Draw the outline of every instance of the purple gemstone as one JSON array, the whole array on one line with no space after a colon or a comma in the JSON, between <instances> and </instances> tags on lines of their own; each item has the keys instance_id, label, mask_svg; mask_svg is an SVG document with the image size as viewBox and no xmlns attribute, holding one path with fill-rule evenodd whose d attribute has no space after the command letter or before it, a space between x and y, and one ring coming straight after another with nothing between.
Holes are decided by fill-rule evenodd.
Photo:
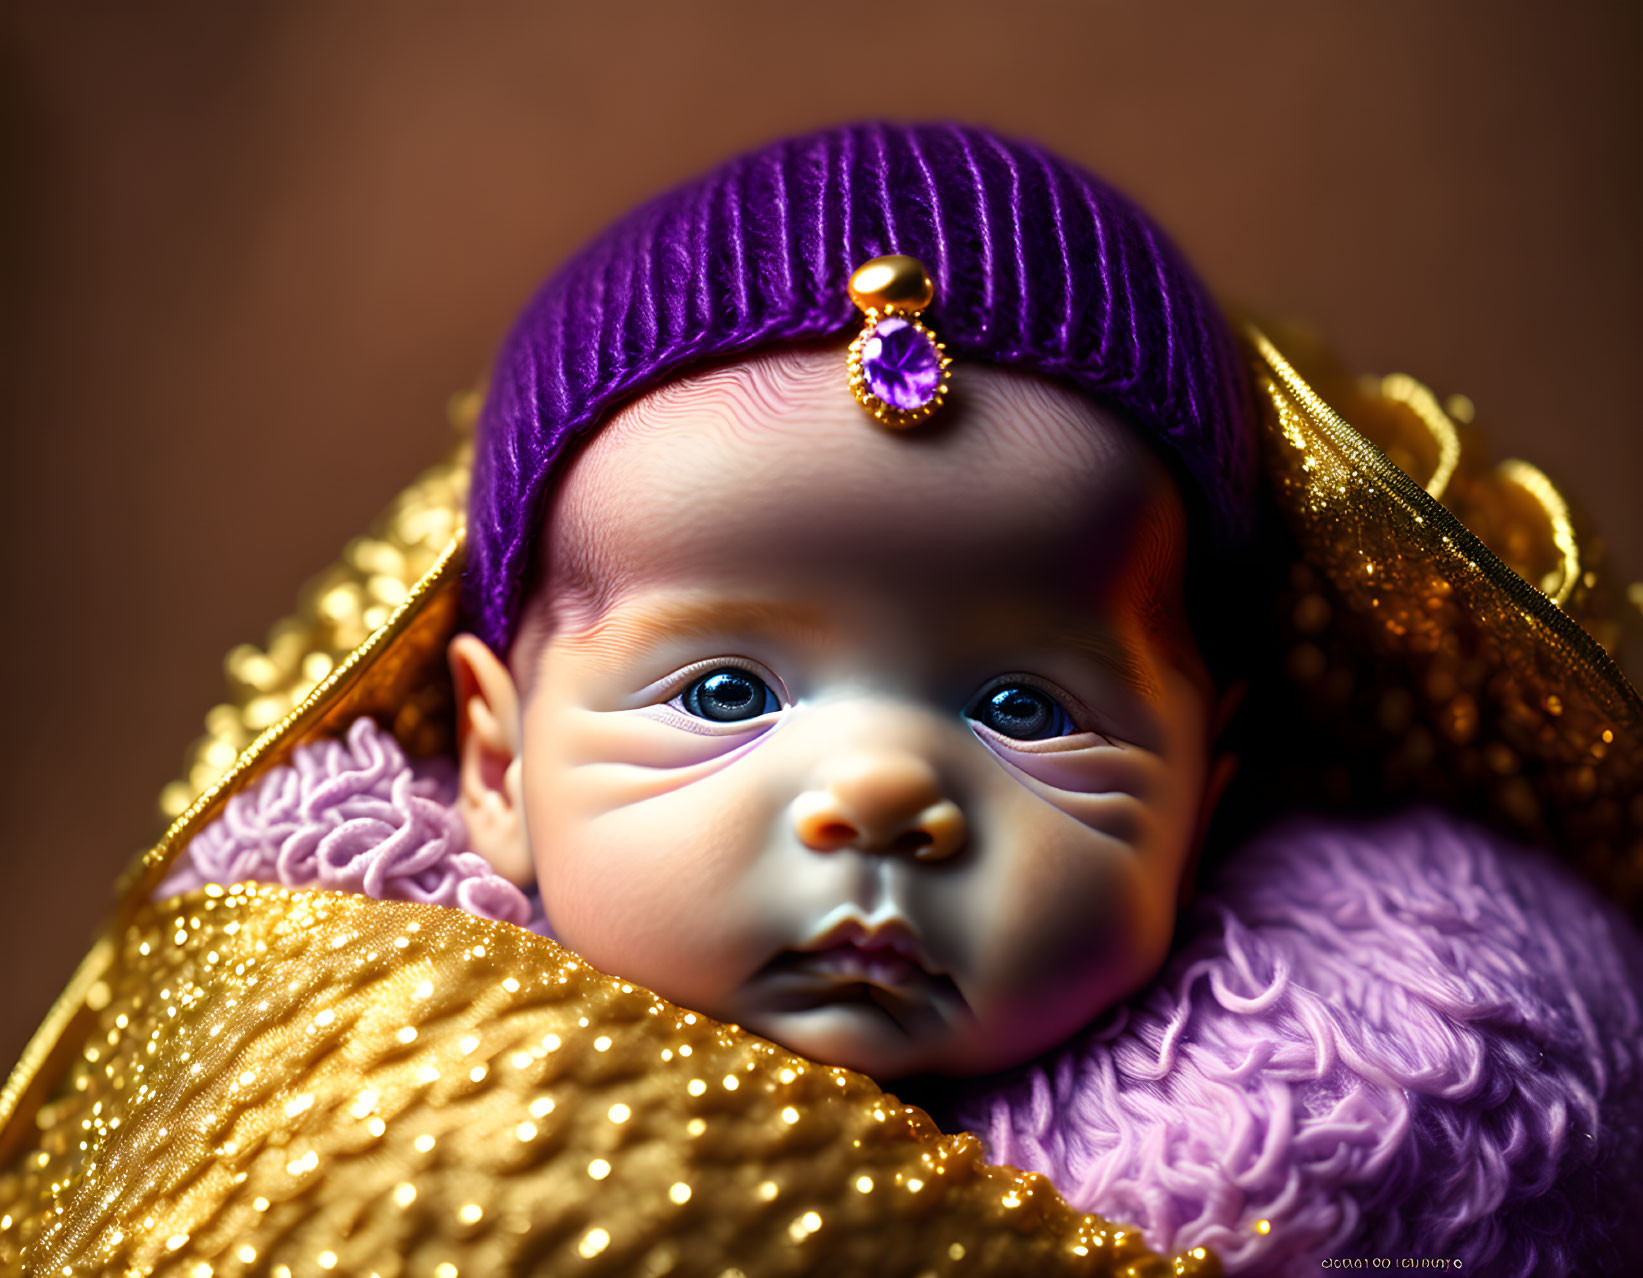
<instances>
[{"instance_id":1,"label":"purple gemstone","mask_svg":"<svg viewBox=\"0 0 1643 1278\"><path fill-rule=\"evenodd\" d=\"M908 412L923 407L933 398L941 379L940 357L932 339L906 319L890 316L878 321L862 348L860 362L868 388L873 395L892 408Z\"/></svg>"}]
</instances>

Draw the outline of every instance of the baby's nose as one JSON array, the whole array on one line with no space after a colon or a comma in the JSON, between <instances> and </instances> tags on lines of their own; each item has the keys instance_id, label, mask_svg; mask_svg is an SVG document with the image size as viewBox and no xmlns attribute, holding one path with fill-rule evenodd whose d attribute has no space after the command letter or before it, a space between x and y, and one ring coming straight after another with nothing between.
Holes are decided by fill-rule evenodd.
<instances>
[{"instance_id":1,"label":"baby's nose","mask_svg":"<svg viewBox=\"0 0 1643 1278\"><path fill-rule=\"evenodd\" d=\"M833 761L820 777L821 785L802 793L791 805L797 832L804 845L821 852L853 847L868 851L907 854L921 860L940 860L960 850L968 836L966 820L958 805L945 796L938 774L927 762L913 755L882 753L855 753Z\"/></svg>"}]
</instances>

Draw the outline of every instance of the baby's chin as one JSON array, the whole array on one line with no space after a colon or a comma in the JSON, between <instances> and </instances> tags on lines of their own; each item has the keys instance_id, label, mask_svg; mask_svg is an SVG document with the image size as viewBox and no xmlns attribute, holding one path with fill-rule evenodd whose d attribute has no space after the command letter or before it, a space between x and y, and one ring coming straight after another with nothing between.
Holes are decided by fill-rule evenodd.
<instances>
[{"instance_id":1,"label":"baby's chin","mask_svg":"<svg viewBox=\"0 0 1643 1278\"><path fill-rule=\"evenodd\" d=\"M801 1009L766 1011L743 1018L743 1027L817 1063L851 1069L883 1082L918 1074L950 1072L953 1034L948 1027L910 1025L864 995L860 1000L838 1001Z\"/></svg>"},{"instance_id":2,"label":"baby's chin","mask_svg":"<svg viewBox=\"0 0 1643 1278\"><path fill-rule=\"evenodd\" d=\"M855 1070L883 1083L919 1077L967 1078L998 1073L1023 1064L1069 1038L1101 1009L1086 1009L1082 1016L1066 1019L1065 1009L1023 1008L1013 1014L976 1016L967 1006L959 1010L926 1005L913 1008L861 991L853 996L830 999L805 1006L742 1008L721 1017L815 1062Z\"/></svg>"},{"instance_id":3,"label":"baby's chin","mask_svg":"<svg viewBox=\"0 0 1643 1278\"><path fill-rule=\"evenodd\" d=\"M817 1063L851 1069L885 1083L917 1076L971 1077L1003 1070L1035 1055L1045 1045L1023 1042L1017 1035L989 1034L985 1026L968 1017L957 1023L911 1018L900 1008L888 1010L865 995L858 999L840 1000L805 1008L776 1011L764 1010L738 1019L743 1027Z\"/></svg>"}]
</instances>

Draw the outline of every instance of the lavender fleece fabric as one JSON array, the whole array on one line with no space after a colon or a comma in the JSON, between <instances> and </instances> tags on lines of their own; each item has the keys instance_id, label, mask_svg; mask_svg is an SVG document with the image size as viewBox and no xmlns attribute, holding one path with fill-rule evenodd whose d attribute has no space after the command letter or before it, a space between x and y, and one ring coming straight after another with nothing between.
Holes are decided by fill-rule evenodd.
<instances>
[{"instance_id":1,"label":"lavender fleece fabric","mask_svg":"<svg viewBox=\"0 0 1643 1278\"><path fill-rule=\"evenodd\" d=\"M819 339L839 340L842 392L844 339L860 322L846 289L852 271L878 255L901 252L923 260L937 287L927 318L955 359L955 393L961 392L965 361L996 362L1061 380L1117 408L1178 469L1190 508L1203 513L1219 542L1248 532L1254 486L1254 402L1233 336L1205 288L1153 221L1132 202L1088 173L1035 146L962 125L865 123L775 142L665 194L616 222L562 266L524 309L499 357L479 427L469 508L464 600L469 625L497 653L510 645L547 491L581 438L622 402L694 364L767 345Z\"/></svg>"},{"instance_id":2,"label":"lavender fleece fabric","mask_svg":"<svg viewBox=\"0 0 1643 1278\"><path fill-rule=\"evenodd\" d=\"M1075 1206L1135 1224L1158 1249L1215 1248L1230 1274L1312 1275L1324 1258L1446 1259L1485 1275L1637 1273L1643 1189L1643 941L1619 914L1545 857L1427 808L1364 825L1313 817L1284 824L1229 857L1183 922L1172 957L1151 985L1049 1056L1002 1077L967 1082L939 1121L980 1132L994 1160L1046 1173ZM249 879L429 902L546 930L540 907L467 850L448 765L410 764L389 735L364 718L341 740L308 745L241 795L189 847L159 894Z\"/></svg>"},{"instance_id":3,"label":"lavender fleece fabric","mask_svg":"<svg viewBox=\"0 0 1643 1278\"><path fill-rule=\"evenodd\" d=\"M354 892L381 899L410 901L456 908L547 934L539 900L493 873L485 860L469 850L465 828L455 809L457 786L454 762L444 758L409 762L395 739L367 717L352 723L344 740L325 739L296 749L289 764L271 770L254 785L230 799L221 815L192 840L155 894L158 899L205 885L253 881Z\"/></svg>"}]
</instances>

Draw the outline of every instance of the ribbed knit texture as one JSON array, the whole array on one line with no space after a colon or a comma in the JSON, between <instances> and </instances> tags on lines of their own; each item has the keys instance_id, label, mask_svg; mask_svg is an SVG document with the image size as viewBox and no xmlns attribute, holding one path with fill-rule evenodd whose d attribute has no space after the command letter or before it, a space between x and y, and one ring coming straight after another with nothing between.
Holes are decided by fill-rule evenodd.
<instances>
[{"instance_id":1,"label":"ribbed knit texture","mask_svg":"<svg viewBox=\"0 0 1643 1278\"><path fill-rule=\"evenodd\" d=\"M1147 215L1101 181L1038 148L962 126L870 123L782 141L738 159L643 206L605 231L552 277L525 310L502 350L482 417L470 504L465 596L470 625L498 652L511 642L546 492L571 443L628 398L700 361L779 342L846 336L859 319L845 289L853 269L876 256L896 251L922 259L936 282L936 301L926 316L957 361L990 361L1059 378L1114 405L1130 418L1187 479L1187 496L1221 536L1241 537L1248 527L1254 470L1253 404L1231 333L1203 286Z\"/></svg>"}]
</instances>

